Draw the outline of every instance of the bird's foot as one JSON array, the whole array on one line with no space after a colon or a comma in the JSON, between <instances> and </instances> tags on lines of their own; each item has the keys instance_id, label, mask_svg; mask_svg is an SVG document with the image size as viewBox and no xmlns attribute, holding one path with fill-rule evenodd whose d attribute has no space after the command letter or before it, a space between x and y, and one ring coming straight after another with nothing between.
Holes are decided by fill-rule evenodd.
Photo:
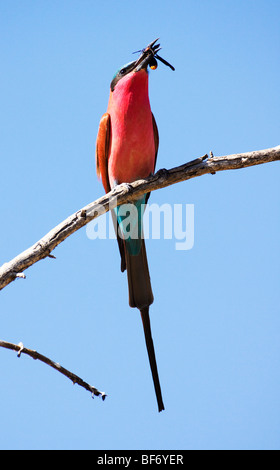
<instances>
[{"instance_id":1,"label":"bird's foot","mask_svg":"<svg viewBox=\"0 0 280 470\"><path fill-rule=\"evenodd\" d=\"M169 171L167 169L163 168L161 170L160 168L157 172L157 176L160 178L163 177L167 177L169 173Z\"/></svg>"},{"instance_id":2,"label":"bird's foot","mask_svg":"<svg viewBox=\"0 0 280 470\"><path fill-rule=\"evenodd\" d=\"M127 191L128 192L132 190L132 185L129 183L123 183L122 182L121 187Z\"/></svg>"}]
</instances>

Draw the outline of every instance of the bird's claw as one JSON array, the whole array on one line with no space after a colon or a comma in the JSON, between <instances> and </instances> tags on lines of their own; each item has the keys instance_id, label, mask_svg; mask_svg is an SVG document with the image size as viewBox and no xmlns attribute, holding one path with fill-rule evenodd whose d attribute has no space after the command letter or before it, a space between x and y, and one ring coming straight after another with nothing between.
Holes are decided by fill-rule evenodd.
<instances>
[{"instance_id":1,"label":"bird's claw","mask_svg":"<svg viewBox=\"0 0 280 470\"><path fill-rule=\"evenodd\" d=\"M163 168L161 169L159 169L157 173L157 175L159 178L164 177L166 177L169 173L169 171L167 169Z\"/></svg>"},{"instance_id":2,"label":"bird's claw","mask_svg":"<svg viewBox=\"0 0 280 470\"><path fill-rule=\"evenodd\" d=\"M132 189L132 185L129 183L122 183L121 185L123 188L124 189L128 192L130 192Z\"/></svg>"}]
</instances>

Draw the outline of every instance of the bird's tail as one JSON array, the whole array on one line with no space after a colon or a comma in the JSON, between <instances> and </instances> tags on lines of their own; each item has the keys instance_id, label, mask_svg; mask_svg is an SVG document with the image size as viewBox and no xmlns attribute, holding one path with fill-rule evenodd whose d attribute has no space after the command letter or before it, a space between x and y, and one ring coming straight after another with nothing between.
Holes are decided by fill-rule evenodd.
<instances>
[{"instance_id":1,"label":"bird's tail","mask_svg":"<svg viewBox=\"0 0 280 470\"><path fill-rule=\"evenodd\" d=\"M159 410L161 412L164 408L162 399L161 390L158 374L149 316L149 307L153 302L154 299L151 284L148 265L144 238L142 233L143 221L143 209L146 196L145 195L134 203L138 213L131 218L129 224L126 223L127 212L130 213L130 209L125 206L118 206L114 211L113 219L119 245L121 257L121 271L127 270L127 274L129 294L129 305L134 308L135 307L140 310L144 330L145 338L150 364ZM121 234L129 232L129 237L120 238L119 227Z\"/></svg>"},{"instance_id":2,"label":"bird's tail","mask_svg":"<svg viewBox=\"0 0 280 470\"><path fill-rule=\"evenodd\" d=\"M144 330L146 345L148 353L149 359L153 380L158 406L158 412L164 410L164 407L159 379L155 354L151 330L149 314L149 307L140 310Z\"/></svg>"},{"instance_id":3,"label":"bird's tail","mask_svg":"<svg viewBox=\"0 0 280 470\"><path fill-rule=\"evenodd\" d=\"M129 304L132 308L136 307L140 310L143 308L148 307L152 304L154 299L151 284L144 238L135 241L142 243L138 254L132 254L130 249L128 249L128 242L125 243L125 254L127 273L129 293Z\"/></svg>"},{"instance_id":4,"label":"bird's tail","mask_svg":"<svg viewBox=\"0 0 280 470\"><path fill-rule=\"evenodd\" d=\"M153 342L149 314L149 307L153 302L153 294L151 285L146 253L145 242L143 238L141 241L141 249L138 255L132 255L126 248L125 252L129 292L129 303L131 307L137 307L140 311L143 325L146 344L149 359L159 411L165 410L162 398L161 390L158 373L156 360Z\"/></svg>"}]
</instances>

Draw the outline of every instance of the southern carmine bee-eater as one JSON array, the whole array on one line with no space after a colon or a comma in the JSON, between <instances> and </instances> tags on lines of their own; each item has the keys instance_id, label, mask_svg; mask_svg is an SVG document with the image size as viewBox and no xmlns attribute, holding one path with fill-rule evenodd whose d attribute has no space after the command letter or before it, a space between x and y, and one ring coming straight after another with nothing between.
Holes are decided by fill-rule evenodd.
<instances>
[{"instance_id":1,"label":"southern carmine bee-eater","mask_svg":"<svg viewBox=\"0 0 280 470\"><path fill-rule=\"evenodd\" d=\"M107 112L102 116L99 127L96 145L96 165L97 175L101 178L106 193L110 191L117 185L123 183L130 183L139 179L145 178L154 173L156 162L159 142L158 131L155 119L151 111L148 92L148 65L152 70L157 68L157 59L174 70L173 66L158 56L159 46L156 39L141 51L140 57L135 61L129 63L117 71L110 85L110 94ZM145 194L133 202L134 211L130 213L129 235L124 226L124 219L128 213L124 205L116 207L112 212L121 258L121 272L127 270L129 297L129 305L140 310L144 330L145 338L159 411L164 409L150 325L149 308L153 302L153 298L143 232L143 210L150 194Z\"/></svg>"}]
</instances>

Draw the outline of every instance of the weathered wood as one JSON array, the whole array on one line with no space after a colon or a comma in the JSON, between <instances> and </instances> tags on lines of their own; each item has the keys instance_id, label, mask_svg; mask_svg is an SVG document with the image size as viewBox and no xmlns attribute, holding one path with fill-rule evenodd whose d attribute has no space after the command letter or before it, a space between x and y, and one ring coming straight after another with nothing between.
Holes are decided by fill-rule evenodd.
<instances>
[{"instance_id":1,"label":"weathered wood","mask_svg":"<svg viewBox=\"0 0 280 470\"><path fill-rule=\"evenodd\" d=\"M18 353L17 355L19 358L21 354L25 354L46 364L53 368L71 380L73 384L77 384L87 390L91 392L93 398L95 396L100 396L104 401L106 394L100 391L96 388L87 383L82 379L78 376L74 374L70 371L66 369L59 364L53 361L47 357L41 354L34 350L29 349L24 347L22 343L16 344L0 340L0 347L7 349L16 351Z\"/></svg>"},{"instance_id":2,"label":"weathered wood","mask_svg":"<svg viewBox=\"0 0 280 470\"><path fill-rule=\"evenodd\" d=\"M24 278L23 270L24 271L38 261L47 257L52 257L51 252L61 243L72 234L94 219L117 206L128 202L147 192L154 191L189 179L207 174L214 174L219 171L234 170L276 161L280 159L280 146L272 148L239 154L216 157L206 155L183 165L167 170L159 170L156 174L145 179L139 180L129 184L121 184L109 193L89 204L69 217L49 232L35 244L4 265L0 269L0 290L12 282L18 277Z\"/></svg>"}]
</instances>

